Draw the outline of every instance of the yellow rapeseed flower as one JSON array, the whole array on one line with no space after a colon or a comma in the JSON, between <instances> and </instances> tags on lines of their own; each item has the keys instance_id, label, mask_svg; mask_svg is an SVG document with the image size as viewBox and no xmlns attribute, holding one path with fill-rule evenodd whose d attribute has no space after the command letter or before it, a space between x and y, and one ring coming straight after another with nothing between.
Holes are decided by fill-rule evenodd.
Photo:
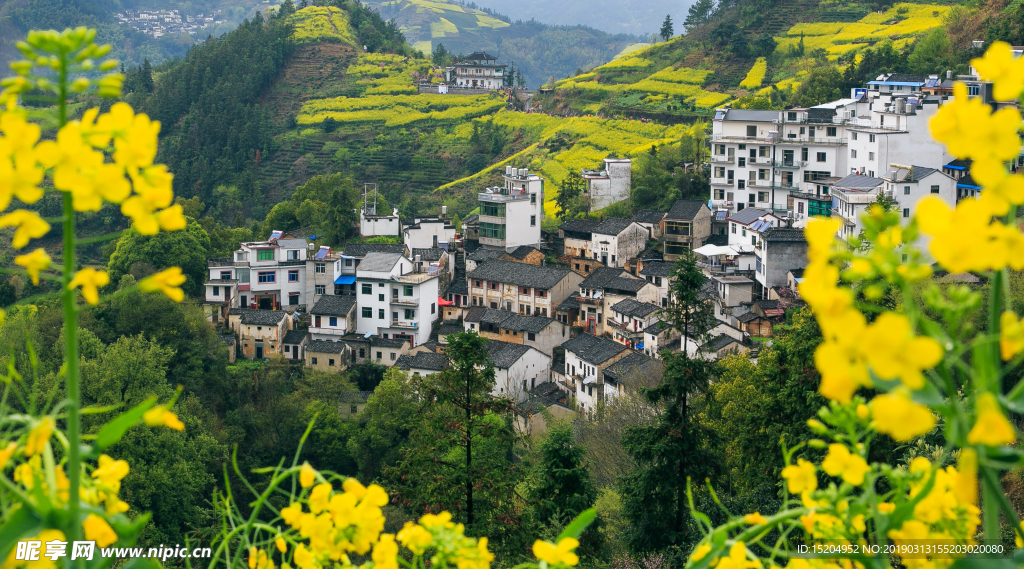
<instances>
[{"instance_id":1,"label":"yellow rapeseed flower","mask_svg":"<svg viewBox=\"0 0 1024 569\"><path fill-rule=\"evenodd\" d=\"M17 444L14 442L10 442L7 447L0 451L0 471L5 469L10 459L14 453L17 449Z\"/></svg>"},{"instance_id":2,"label":"yellow rapeseed flower","mask_svg":"<svg viewBox=\"0 0 1024 569\"><path fill-rule=\"evenodd\" d=\"M698 561L704 558L712 549L711 545L705 543L698 546L693 552L690 557L690 561Z\"/></svg>"},{"instance_id":3,"label":"yellow rapeseed flower","mask_svg":"<svg viewBox=\"0 0 1024 569\"><path fill-rule=\"evenodd\" d=\"M50 416L45 416L35 425L29 434L26 442L24 452L26 456L32 456L42 452L52 435L55 424L54 419Z\"/></svg>"},{"instance_id":4,"label":"yellow rapeseed flower","mask_svg":"<svg viewBox=\"0 0 1024 569\"><path fill-rule=\"evenodd\" d=\"M956 472L957 474L953 489L953 492L961 503L977 506L978 502L978 480L977 476L978 468L978 462L976 449L971 448L962 448L958 460Z\"/></svg>"},{"instance_id":5,"label":"yellow rapeseed flower","mask_svg":"<svg viewBox=\"0 0 1024 569\"><path fill-rule=\"evenodd\" d=\"M308 499L308 504L310 511L314 514L318 514L327 508L329 503L332 490L331 484L327 483L322 483L313 487Z\"/></svg>"},{"instance_id":6,"label":"yellow rapeseed flower","mask_svg":"<svg viewBox=\"0 0 1024 569\"><path fill-rule=\"evenodd\" d=\"M970 199L961 201L954 210L940 199L932 196L919 201L916 217L922 232L932 237L929 246L929 250L941 266L951 272L999 270L1009 266L1017 270L1024 268L1024 256L1014 253L1024 247L1024 235L1015 228L991 221L992 213L988 205L980 200Z\"/></svg>"},{"instance_id":7,"label":"yellow rapeseed flower","mask_svg":"<svg viewBox=\"0 0 1024 569\"><path fill-rule=\"evenodd\" d=\"M746 514L743 519L745 523L752 525L766 525L768 522L768 520L758 512L755 512L751 514Z\"/></svg>"},{"instance_id":8,"label":"yellow rapeseed flower","mask_svg":"<svg viewBox=\"0 0 1024 569\"><path fill-rule=\"evenodd\" d=\"M372 554L372 559L374 563L374 569L398 569L397 557L399 550L394 534L382 534L378 543L374 546Z\"/></svg>"},{"instance_id":9,"label":"yellow rapeseed flower","mask_svg":"<svg viewBox=\"0 0 1024 569\"><path fill-rule=\"evenodd\" d=\"M42 237L48 233L51 226L36 213L28 210L19 209L0 217L0 227L12 226L16 228L12 242L12 246L16 248L21 248L28 244L30 239Z\"/></svg>"},{"instance_id":10,"label":"yellow rapeseed flower","mask_svg":"<svg viewBox=\"0 0 1024 569\"><path fill-rule=\"evenodd\" d=\"M834 443L829 445L829 452L821 465L822 469L831 476L841 476L844 481L855 486L861 486L864 482L865 474L870 471L870 467L861 456L851 453L845 445Z\"/></svg>"},{"instance_id":11,"label":"yellow rapeseed flower","mask_svg":"<svg viewBox=\"0 0 1024 569\"><path fill-rule=\"evenodd\" d=\"M986 205L992 215L1001 216L1007 213L1010 205L1019 205L1024 204L1024 177L1018 174L1012 175L1007 172L1003 163L997 160L989 159L982 159L973 161L971 168L971 175L975 181L982 185L984 189L979 200Z\"/></svg>"},{"instance_id":12,"label":"yellow rapeseed flower","mask_svg":"<svg viewBox=\"0 0 1024 569\"><path fill-rule=\"evenodd\" d=\"M571 566L575 566L578 562L579 558L573 551L579 544L578 540L570 537L567 537L560 540L557 545L546 541L538 540L534 542L532 550L536 558L546 562L550 565L555 565L562 564Z\"/></svg>"},{"instance_id":13,"label":"yellow rapeseed flower","mask_svg":"<svg viewBox=\"0 0 1024 569\"><path fill-rule=\"evenodd\" d=\"M894 439L900 442L905 442L931 431L935 425L935 418L931 411L926 406L913 402L904 388L899 388L889 393L878 395L870 403L873 427L879 432L890 435Z\"/></svg>"},{"instance_id":14,"label":"yellow rapeseed flower","mask_svg":"<svg viewBox=\"0 0 1024 569\"><path fill-rule=\"evenodd\" d=\"M140 291L149 292L161 292L176 302L181 302L184 298L184 291L179 287L187 281L180 267L172 267L165 270L145 278L139 284Z\"/></svg>"},{"instance_id":15,"label":"yellow rapeseed flower","mask_svg":"<svg viewBox=\"0 0 1024 569\"><path fill-rule=\"evenodd\" d=\"M281 535L278 535L275 540L275 546L281 553L285 553L287 551L287 547L286 543L284 539Z\"/></svg>"},{"instance_id":16,"label":"yellow rapeseed flower","mask_svg":"<svg viewBox=\"0 0 1024 569\"><path fill-rule=\"evenodd\" d=\"M972 59L971 65L976 68L981 78L994 82L993 96L996 101L1015 101L1024 87L1024 58L1014 55L1009 44L998 40L992 44L982 58Z\"/></svg>"},{"instance_id":17,"label":"yellow rapeseed flower","mask_svg":"<svg viewBox=\"0 0 1024 569\"><path fill-rule=\"evenodd\" d=\"M82 524L86 540L95 541L98 547L107 547L117 541L118 537L112 528L105 519L95 514L90 514Z\"/></svg>"},{"instance_id":18,"label":"yellow rapeseed flower","mask_svg":"<svg viewBox=\"0 0 1024 569\"><path fill-rule=\"evenodd\" d=\"M300 503L294 503L289 506L281 509L280 514L282 519L294 529L299 529L301 526L301 519L303 515L302 507Z\"/></svg>"},{"instance_id":19,"label":"yellow rapeseed flower","mask_svg":"<svg viewBox=\"0 0 1024 569\"><path fill-rule=\"evenodd\" d=\"M862 339L860 346L869 364L878 376L884 379L899 378L903 384L912 389L921 389L925 384L921 371L935 366L942 359L943 353L941 345L933 338L914 336L908 317L892 312L886 312L881 315L868 328Z\"/></svg>"},{"instance_id":20,"label":"yellow rapeseed flower","mask_svg":"<svg viewBox=\"0 0 1024 569\"><path fill-rule=\"evenodd\" d=\"M98 466L93 472L91 476L103 484L106 489L116 493L120 488L120 482L129 472L129 466L127 462L123 460L115 460L109 456L104 454L99 457Z\"/></svg>"},{"instance_id":21,"label":"yellow rapeseed flower","mask_svg":"<svg viewBox=\"0 0 1024 569\"><path fill-rule=\"evenodd\" d=\"M1006 311L1001 315L1000 324L1000 349L1002 360L1009 360L1024 350L1024 319L1018 320L1015 314L1011 311Z\"/></svg>"},{"instance_id":22,"label":"yellow rapeseed flower","mask_svg":"<svg viewBox=\"0 0 1024 569\"><path fill-rule=\"evenodd\" d=\"M983 444L989 446L1007 445L1016 441L1016 434L1012 425L1006 418L1000 408L998 401L992 393L983 393L977 396L975 406L977 413L977 419L975 425L968 434L967 439L970 444Z\"/></svg>"},{"instance_id":23,"label":"yellow rapeseed flower","mask_svg":"<svg viewBox=\"0 0 1024 569\"><path fill-rule=\"evenodd\" d=\"M43 270L50 268L52 260L44 249L39 248L30 253L17 256L14 261L17 265L24 267L26 271L29 275L34 285L39 285L39 273Z\"/></svg>"},{"instance_id":24,"label":"yellow rapeseed flower","mask_svg":"<svg viewBox=\"0 0 1024 569\"><path fill-rule=\"evenodd\" d=\"M419 524L428 529L439 529L444 528L449 529L454 527L456 525L451 520L451 513L444 511L439 514L426 514L419 519Z\"/></svg>"},{"instance_id":25,"label":"yellow rapeseed flower","mask_svg":"<svg viewBox=\"0 0 1024 569\"><path fill-rule=\"evenodd\" d=\"M786 466L782 471L781 476L787 480L789 493L799 494L805 491L812 491L816 489L818 483L814 464L801 458L799 458L796 465Z\"/></svg>"},{"instance_id":26,"label":"yellow rapeseed flower","mask_svg":"<svg viewBox=\"0 0 1024 569\"><path fill-rule=\"evenodd\" d=\"M24 203L34 203L42 197L43 191L37 185L43 180L44 170L38 163L36 143L39 139L41 130L38 125L27 122L21 113L8 111L0 113L0 188L0 211L5 210L14 196Z\"/></svg>"},{"instance_id":27,"label":"yellow rapeseed flower","mask_svg":"<svg viewBox=\"0 0 1024 569\"><path fill-rule=\"evenodd\" d=\"M1019 140L1016 133L1021 123L1021 115L1015 108L1005 107L993 113L990 106L977 97L969 99L966 84L956 83L954 87L954 101L941 106L929 123L932 135L936 140L945 143L950 153L960 158L1007 160L1015 158L1019 151Z\"/></svg>"},{"instance_id":28,"label":"yellow rapeseed flower","mask_svg":"<svg viewBox=\"0 0 1024 569\"><path fill-rule=\"evenodd\" d=\"M883 502L878 504L877 510L883 513L890 514L894 512L896 508L895 504L888 502Z\"/></svg>"},{"instance_id":29,"label":"yellow rapeseed flower","mask_svg":"<svg viewBox=\"0 0 1024 569\"><path fill-rule=\"evenodd\" d=\"M316 471L305 461L300 470L299 477L301 487L306 488L312 486L315 481L316 475Z\"/></svg>"},{"instance_id":30,"label":"yellow rapeseed flower","mask_svg":"<svg viewBox=\"0 0 1024 569\"><path fill-rule=\"evenodd\" d=\"M868 418L870 412L868 407L863 404L858 404L856 408L856 414L859 419L864 420Z\"/></svg>"},{"instance_id":31,"label":"yellow rapeseed flower","mask_svg":"<svg viewBox=\"0 0 1024 569\"><path fill-rule=\"evenodd\" d=\"M98 288L105 286L109 283L109 275L104 271L98 271L92 268L84 268L77 272L74 277L68 285L68 289L72 290L80 286L82 289L83 298L90 304L94 305L98 304L99 298Z\"/></svg>"},{"instance_id":32,"label":"yellow rapeseed flower","mask_svg":"<svg viewBox=\"0 0 1024 569\"><path fill-rule=\"evenodd\" d=\"M756 559L752 560L748 558L745 542L738 541L730 548L728 556L720 557L717 564L716 569L751 569L763 566L760 561Z\"/></svg>"},{"instance_id":33,"label":"yellow rapeseed flower","mask_svg":"<svg viewBox=\"0 0 1024 569\"><path fill-rule=\"evenodd\" d=\"M405 547L417 555L422 554L433 542L433 536L424 527L407 521L402 530L398 531L397 538L402 544Z\"/></svg>"}]
</instances>

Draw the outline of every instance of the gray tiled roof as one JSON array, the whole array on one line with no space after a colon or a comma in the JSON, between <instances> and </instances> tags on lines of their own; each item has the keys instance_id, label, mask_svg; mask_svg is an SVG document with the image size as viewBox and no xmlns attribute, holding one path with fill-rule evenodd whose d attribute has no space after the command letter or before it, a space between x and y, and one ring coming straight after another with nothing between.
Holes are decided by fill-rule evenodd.
<instances>
[{"instance_id":1,"label":"gray tiled roof","mask_svg":"<svg viewBox=\"0 0 1024 569\"><path fill-rule=\"evenodd\" d=\"M598 234L615 236L619 234L632 224L633 220L618 218L607 218L595 227L592 232Z\"/></svg>"},{"instance_id":2,"label":"gray tiled roof","mask_svg":"<svg viewBox=\"0 0 1024 569\"><path fill-rule=\"evenodd\" d=\"M672 326L669 322L663 321L657 321L645 328L644 333L648 334L655 335L659 334L667 328L671 328Z\"/></svg>"},{"instance_id":3,"label":"gray tiled roof","mask_svg":"<svg viewBox=\"0 0 1024 569\"><path fill-rule=\"evenodd\" d=\"M305 351L308 353L315 353L338 354L343 353L346 347L346 343L326 340L311 340L306 346Z\"/></svg>"},{"instance_id":4,"label":"gray tiled roof","mask_svg":"<svg viewBox=\"0 0 1024 569\"><path fill-rule=\"evenodd\" d=\"M446 336L451 334L455 334L463 332L464 330L463 326L457 323L453 323L445 322L438 329L438 336Z\"/></svg>"},{"instance_id":5,"label":"gray tiled roof","mask_svg":"<svg viewBox=\"0 0 1024 569\"><path fill-rule=\"evenodd\" d=\"M727 219L728 221L746 225L748 225L762 216L771 213L766 210L755 208L747 208L743 210L732 214Z\"/></svg>"},{"instance_id":6,"label":"gray tiled roof","mask_svg":"<svg viewBox=\"0 0 1024 569\"><path fill-rule=\"evenodd\" d=\"M617 303L611 307L613 311L626 316L633 317L643 318L659 310L659 306L649 303L639 302L633 299L627 298Z\"/></svg>"},{"instance_id":7,"label":"gray tiled roof","mask_svg":"<svg viewBox=\"0 0 1024 569\"><path fill-rule=\"evenodd\" d=\"M307 242L305 239L297 238L288 238L284 239L278 239L277 243L281 248L286 249L305 249L307 246Z\"/></svg>"},{"instance_id":8,"label":"gray tiled roof","mask_svg":"<svg viewBox=\"0 0 1024 569\"><path fill-rule=\"evenodd\" d=\"M344 392L339 395L339 403L355 403L366 402L370 396L375 392L372 391L354 391L350 392Z\"/></svg>"},{"instance_id":9,"label":"gray tiled roof","mask_svg":"<svg viewBox=\"0 0 1024 569\"><path fill-rule=\"evenodd\" d=\"M721 334L707 342L704 346L705 349L716 352L721 349L724 348L733 343L743 343L734 338L725 334Z\"/></svg>"},{"instance_id":10,"label":"gray tiled roof","mask_svg":"<svg viewBox=\"0 0 1024 569\"><path fill-rule=\"evenodd\" d=\"M287 312L282 311L251 309L240 309L240 323L248 325L275 325L279 323L287 316Z\"/></svg>"},{"instance_id":11,"label":"gray tiled roof","mask_svg":"<svg viewBox=\"0 0 1024 569\"><path fill-rule=\"evenodd\" d=\"M616 277L607 281L603 288L606 291L636 293L649 283L645 280L632 277Z\"/></svg>"},{"instance_id":12,"label":"gray tiled roof","mask_svg":"<svg viewBox=\"0 0 1024 569\"><path fill-rule=\"evenodd\" d=\"M491 340L486 346L490 361L498 368L508 369L513 365L525 354L533 348L523 345Z\"/></svg>"},{"instance_id":13,"label":"gray tiled roof","mask_svg":"<svg viewBox=\"0 0 1024 569\"><path fill-rule=\"evenodd\" d=\"M314 315L318 315L339 316L344 317L348 315L356 304L356 297L351 295L323 295L316 303L309 312Z\"/></svg>"},{"instance_id":14,"label":"gray tiled roof","mask_svg":"<svg viewBox=\"0 0 1024 569\"><path fill-rule=\"evenodd\" d=\"M763 234L763 239L767 242L805 242L806 238L802 229L773 227Z\"/></svg>"},{"instance_id":15,"label":"gray tiled roof","mask_svg":"<svg viewBox=\"0 0 1024 569\"><path fill-rule=\"evenodd\" d=\"M654 262L646 263L640 273L641 275L648 276L655 276L666 277L670 276L672 271L674 268L674 263L665 261L661 261L659 262Z\"/></svg>"},{"instance_id":16,"label":"gray tiled roof","mask_svg":"<svg viewBox=\"0 0 1024 569\"><path fill-rule=\"evenodd\" d=\"M726 112L724 120L731 121L760 122L772 122L780 119L780 111L764 110L731 109Z\"/></svg>"},{"instance_id":17,"label":"gray tiled roof","mask_svg":"<svg viewBox=\"0 0 1024 569\"><path fill-rule=\"evenodd\" d=\"M375 337L371 337L371 346L374 347L395 348L399 348L410 343L409 340L396 339L392 338L382 338L374 336Z\"/></svg>"},{"instance_id":18,"label":"gray tiled roof","mask_svg":"<svg viewBox=\"0 0 1024 569\"><path fill-rule=\"evenodd\" d=\"M566 312L573 310L578 309L580 305L580 298L579 294L574 292L571 296L568 297L559 304L556 308L557 311L561 311Z\"/></svg>"},{"instance_id":19,"label":"gray tiled roof","mask_svg":"<svg viewBox=\"0 0 1024 569\"><path fill-rule=\"evenodd\" d=\"M592 233L595 228L599 225L600 221L589 219L578 219L576 220L570 220L563 222L560 228L562 230L577 233Z\"/></svg>"},{"instance_id":20,"label":"gray tiled roof","mask_svg":"<svg viewBox=\"0 0 1024 569\"><path fill-rule=\"evenodd\" d=\"M756 304L763 310L767 310L776 309L780 308L778 300L761 299L753 302Z\"/></svg>"},{"instance_id":21,"label":"gray tiled roof","mask_svg":"<svg viewBox=\"0 0 1024 569\"><path fill-rule=\"evenodd\" d=\"M856 174L851 174L832 184L837 188L865 191L876 188L884 183L884 180L868 176Z\"/></svg>"},{"instance_id":22,"label":"gray tiled roof","mask_svg":"<svg viewBox=\"0 0 1024 569\"><path fill-rule=\"evenodd\" d=\"M536 288L547 290L552 288L571 272L568 268L549 266L539 266L511 261L497 260L492 260L480 266L475 270L467 275L469 278Z\"/></svg>"},{"instance_id":23,"label":"gray tiled roof","mask_svg":"<svg viewBox=\"0 0 1024 569\"><path fill-rule=\"evenodd\" d=\"M666 216L666 212L651 210L640 210L634 215L633 220L639 223L644 223L657 224Z\"/></svg>"},{"instance_id":24,"label":"gray tiled roof","mask_svg":"<svg viewBox=\"0 0 1024 569\"><path fill-rule=\"evenodd\" d=\"M366 255L357 268L357 273L370 271L375 272L390 272L403 256L397 253L383 253L373 252Z\"/></svg>"},{"instance_id":25,"label":"gray tiled roof","mask_svg":"<svg viewBox=\"0 0 1024 569\"><path fill-rule=\"evenodd\" d=\"M405 254L407 250L405 244L390 244L368 243L348 243L342 251L343 256L357 257L361 258L370 253L377 252Z\"/></svg>"},{"instance_id":26,"label":"gray tiled roof","mask_svg":"<svg viewBox=\"0 0 1024 569\"><path fill-rule=\"evenodd\" d=\"M420 255L422 261L435 262L441 260L443 254L448 253L444 250L439 248L413 248L411 254L414 259L416 255Z\"/></svg>"},{"instance_id":27,"label":"gray tiled roof","mask_svg":"<svg viewBox=\"0 0 1024 569\"><path fill-rule=\"evenodd\" d=\"M666 215L666 219L689 220L693 220L701 210L707 208L706 202L698 200L677 200Z\"/></svg>"},{"instance_id":28,"label":"gray tiled roof","mask_svg":"<svg viewBox=\"0 0 1024 569\"><path fill-rule=\"evenodd\" d=\"M479 263L492 260L497 259L503 255L504 251L480 248L468 255L466 260L471 260Z\"/></svg>"},{"instance_id":29,"label":"gray tiled roof","mask_svg":"<svg viewBox=\"0 0 1024 569\"><path fill-rule=\"evenodd\" d=\"M633 352L607 367L603 372L604 377L607 381L610 379L620 383L631 376L646 377L652 375L652 372L660 371L662 365L659 361L640 352Z\"/></svg>"},{"instance_id":30,"label":"gray tiled roof","mask_svg":"<svg viewBox=\"0 0 1024 569\"><path fill-rule=\"evenodd\" d=\"M512 257L521 260L525 259L528 255L534 251L540 251L533 247L526 245L522 245L511 251L506 254Z\"/></svg>"},{"instance_id":31,"label":"gray tiled roof","mask_svg":"<svg viewBox=\"0 0 1024 569\"><path fill-rule=\"evenodd\" d=\"M454 294L467 295L469 294L468 283L465 278L460 278L453 281L451 285L446 289L445 294Z\"/></svg>"},{"instance_id":32,"label":"gray tiled roof","mask_svg":"<svg viewBox=\"0 0 1024 569\"><path fill-rule=\"evenodd\" d=\"M465 316L465 322L482 322L494 324L504 329L537 333L555 321L550 318L539 316L530 316L518 314L510 311L485 307L473 307Z\"/></svg>"},{"instance_id":33,"label":"gray tiled roof","mask_svg":"<svg viewBox=\"0 0 1024 569\"><path fill-rule=\"evenodd\" d=\"M296 345L301 344L307 335L307 331L303 330L289 330L285 335L281 342L283 344L292 344Z\"/></svg>"},{"instance_id":34,"label":"gray tiled roof","mask_svg":"<svg viewBox=\"0 0 1024 569\"><path fill-rule=\"evenodd\" d=\"M916 182L925 178L938 171L938 170L931 168L919 166L913 166L911 171L908 172L900 182Z\"/></svg>"},{"instance_id":35,"label":"gray tiled roof","mask_svg":"<svg viewBox=\"0 0 1024 569\"><path fill-rule=\"evenodd\" d=\"M440 372L446 368L446 363L445 358L442 354L438 354L434 352L419 352L413 355L404 355L399 357L396 361L395 366L403 370L418 369Z\"/></svg>"},{"instance_id":36,"label":"gray tiled roof","mask_svg":"<svg viewBox=\"0 0 1024 569\"><path fill-rule=\"evenodd\" d=\"M760 318L764 318L752 312L747 312L737 317L737 319L740 323L744 323Z\"/></svg>"},{"instance_id":37,"label":"gray tiled roof","mask_svg":"<svg viewBox=\"0 0 1024 569\"><path fill-rule=\"evenodd\" d=\"M562 344L566 351L573 353L583 360L594 365L599 365L624 351L628 348L608 338L598 337L586 333L582 333Z\"/></svg>"},{"instance_id":38,"label":"gray tiled roof","mask_svg":"<svg viewBox=\"0 0 1024 569\"><path fill-rule=\"evenodd\" d=\"M579 284L581 288L590 289L603 289L607 283L614 279L629 274L621 268L603 267L599 267Z\"/></svg>"}]
</instances>

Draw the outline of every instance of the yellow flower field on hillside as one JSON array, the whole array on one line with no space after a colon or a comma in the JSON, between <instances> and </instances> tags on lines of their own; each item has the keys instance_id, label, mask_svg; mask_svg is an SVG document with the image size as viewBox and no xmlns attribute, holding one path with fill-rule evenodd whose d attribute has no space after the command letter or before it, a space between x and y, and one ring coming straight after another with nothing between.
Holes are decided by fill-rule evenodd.
<instances>
[{"instance_id":1,"label":"yellow flower field on hillside","mask_svg":"<svg viewBox=\"0 0 1024 569\"><path fill-rule=\"evenodd\" d=\"M351 45L355 45L355 39L351 36L347 12L335 7L312 6L297 11L287 19L294 27L293 37L300 42L305 42L331 38L339 39Z\"/></svg>"},{"instance_id":2,"label":"yellow flower field on hillside","mask_svg":"<svg viewBox=\"0 0 1024 569\"><path fill-rule=\"evenodd\" d=\"M951 6L899 3L883 13L871 13L855 23L828 22L800 23L793 26L782 36L776 37L777 51L784 53L796 47L799 43L802 36L806 53L820 48L837 55L862 48L871 43L888 39L893 39L901 45L908 45L914 37L942 25L942 16Z\"/></svg>"}]
</instances>

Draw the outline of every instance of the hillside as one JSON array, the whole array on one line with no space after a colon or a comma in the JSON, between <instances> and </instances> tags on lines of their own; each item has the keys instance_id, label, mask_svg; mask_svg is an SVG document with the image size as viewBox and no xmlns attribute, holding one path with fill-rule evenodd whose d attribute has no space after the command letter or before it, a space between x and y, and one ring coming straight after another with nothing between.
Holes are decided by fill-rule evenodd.
<instances>
[{"instance_id":1,"label":"hillside","mask_svg":"<svg viewBox=\"0 0 1024 569\"><path fill-rule=\"evenodd\" d=\"M495 12L480 10L445 0L372 0L369 4L379 9L382 16L387 20L394 19L411 45L416 49L428 55L440 45L453 55L484 51L499 57L502 63L512 63L524 74L527 86L535 88L553 76L565 77L579 69L587 69L601 64L611 59L626 47L641 40L636 36L623 33L613 35L584 25L550 26L535 20L516 21Z\"/></svg>"},{"instance_id":2,"label":"hillside","mask_svg":"<svg viewBox=\"0 0 1024 569\"><path fill-rule=\"evenodd\" d=\"M936 3L899 3L877 11L869 4L831 0L794 0L775 3L770 10L754 13L750 9L756 2L741 3L737 8L708 16L705 24L694 27L686 34L625 55L583 74L557 82L555 93L544 102L560 112L620 114L649 117L668 122L709 116L713 108L729 101L751 96L766 98L771 104L796 103L800 87L812 73L819 73L818 84L830 68L844 81L831 81L826 92L839 95L868 76L883 70L928 73L964 68L971 54L970 40L985 38L985 28L1002 11L1002 2L990 2L979 9ZM925 46L932 58L912 57L917 46ZM931 43L919 41L935 31L940 32Z\"/></svg>"}]
</instances>

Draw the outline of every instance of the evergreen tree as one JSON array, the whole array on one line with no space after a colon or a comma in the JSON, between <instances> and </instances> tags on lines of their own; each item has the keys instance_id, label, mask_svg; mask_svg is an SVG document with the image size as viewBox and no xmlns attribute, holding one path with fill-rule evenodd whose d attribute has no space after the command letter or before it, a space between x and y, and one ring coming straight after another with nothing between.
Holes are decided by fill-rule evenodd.
<instances>
[{"instance_id":1,"label":"evergreen tree","mask_svg":"<svg viewBox=\"0 0 1024 569\"><path fill-rule=\"evenodd\" d=\"M6 307L12 305L17 299L17 291L15 286L7 279L0 279L0 307Z\"/></svg>"},{"instance_id":2,"label":"evergreen tree","mask_svg":"<svg viewBox=\"0 0 1024 569\"><path fill-rule=\"evenodd\" d=\"M523 88L526 86L526 81L521 69L517 69L516 74L516 86Z\"/></svg>"},{"instance_id":3,"label":"evergreen tree","mask_svg":"<svg viewBox=\"0 0 1024 569\"><path fill-rule=\"evenodd\" d=\"M737 29L732 35L730 39L730 49L735 56L742 57L747 57L749 54L749 45L745 36L741 30Z\"/></svg>"},{"instance_id":4,"label":"evergreen tree","mask_svg":"<svg viewBox=\"0 0 1024 569\"><path fill-rule=\"evenodd\" d=\"M667 307L661 310L666 319L683 337L683 356L687 357L693 343L697 344L692 348L697 351L707 338L710 330L714 325L716 320L705 287L708 281L707 277L697 265L696 255L689 251L678 259L670 277L669 301Z\"/></svg>"},{"instance_id":5,"label":"evergreen tree","mask_svg":"<svg viewBox=\"0 0 1024 569\"><path fill-rule=\"evenodd\" d=\"M576 443L573 439L572 426L563 422L553 426L540 446L540 460L536 467L536 476L541 482L532 488L530 494L530 502L534 504L535 517L542 523L547 523L558 515L562 521L572 519L593 505L598 496L585 461L586 449Z\"/></svg>"},{"instance_id":6,"label":"evergreen tree","mask_svg":"<svg viewBox=\"0 0 1024 569\"><path fill-rule=\"evenodd\" d=\"M573 219L579 215L587 213L589 209L589 205L587 197L584 193L586 187L586 183L578 172L572 170L563 180L559 193L556 199L557 216L562 220Z\"/></svg>"},{"instance_id":7,"label":"evergreen tree","mask_svg":"<svg viewBox=\"0 0 1024 569\"><path fill-rule=\"evenodd\" d=\"M674 36L674 32L673 23L670 15L666 15L666 17L661 27L659 34L663 40L666 41Z\"/></svg>"},{"instance_id":8,"label":"evergreen tree","mask_svg":"<svg viewBox=\"0 0 1024 569\"><path fill-rule=\"evenodd\" d=\"M687 18L684 22L684 27L689 34L693 34L698 43L702 45L707 41L707 25L710 21L715 10L715 0L698 0L688 8Z\"/></svg>"}]
</instances>

